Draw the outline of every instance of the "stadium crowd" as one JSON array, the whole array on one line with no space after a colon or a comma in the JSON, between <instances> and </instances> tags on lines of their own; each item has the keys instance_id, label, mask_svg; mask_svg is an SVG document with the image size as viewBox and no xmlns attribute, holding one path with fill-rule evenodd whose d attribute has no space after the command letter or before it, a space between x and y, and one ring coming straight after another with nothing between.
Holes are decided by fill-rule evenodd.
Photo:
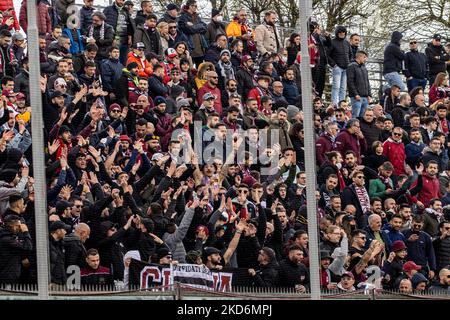
<instances>
[{"instance_id":1,"label":"stadium crowd","mask_svg":"<svg viewBox=\"0 0 450 320\"><path fill-rule=\"evenodd\" d=\"M262 25L252 26L244 9L238 11L231 22L225 24L221 11L213 9L208 25L200 17L196 0L187 0L181 8L169 3L164 14L157 17L150 0L143 0L136 15L132 14L132 1L117 0L100 12L93 0L85 0L76 25L66 10L73 0L37 0L41 80L39 84L43 106L51 284L65 285L69 265L81 267L81 283L128 285L128 270L131 259L160 264L182 263L203 264L214 271L226 267L246 268L251 279L249 286L274 287L295 287L300 293L309 290L308 231L304 163L303 107L301 102L300 35L293 32L286 41L279 36L275 11L265 11ZM354 291L367 280L367 267L379 266L381 287L408 293L421 291L450 292L450 176L449 149L450 89L449 84L450 44L443 45L441 35L435 34L423 52L419 51L417 40L409 39L409 52L401 50L402 33L394 31L384 53L383 74L388 86L377 97L372 89L365 64L369 55L359 48L361 35L347 33L345 26L337 26L333 36L311 21L308 46L312 76L314 124L316 138L318 222L320 234L320 277L323 290ZM0 77L1 85L0 126L0 284L36 283L36 246L31 126L34 106L30 105L26 1L17 16L11 0L0 3ZM323 101L328 73L331 79L331 102Z\"/></svg>"}]
</instances>

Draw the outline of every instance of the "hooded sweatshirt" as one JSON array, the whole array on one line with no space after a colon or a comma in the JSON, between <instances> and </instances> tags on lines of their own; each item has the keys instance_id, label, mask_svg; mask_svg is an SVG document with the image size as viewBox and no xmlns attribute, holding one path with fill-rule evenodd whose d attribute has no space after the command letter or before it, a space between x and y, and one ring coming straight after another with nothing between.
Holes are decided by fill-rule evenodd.
<instances>
[{"instance_id":1,"label":"hooded sweatshirt","mask_svg":"<svg viewBox=\"0 0 450 320\"><path fill-rule=\"evenodd\" d=\"M400 41L403 36L400 32L394 31L391 37L391 41L386 47L384 51L383 71L383 75L393 72L399 72L403 69L402 67L402 63L405 59L405 54L400 48Z\"/></svg>"},{"instance_id":2,"label":"hooded sweatshirt","mask_svg":"<svg viewBox=\"0 0 450 320\"><path fill-rule=\"evenodd\" d=\"M352 57L352 52L350 43L344 38L344 39L339 38L338 35L340 32L344 32L347 37L347 29L343 26L337 26L335 33L335 38L331 40L331 45L329 51L329 63L331 67L337 66L343 69L346 69L350 62Z\"/></svg>"}]
</instances>

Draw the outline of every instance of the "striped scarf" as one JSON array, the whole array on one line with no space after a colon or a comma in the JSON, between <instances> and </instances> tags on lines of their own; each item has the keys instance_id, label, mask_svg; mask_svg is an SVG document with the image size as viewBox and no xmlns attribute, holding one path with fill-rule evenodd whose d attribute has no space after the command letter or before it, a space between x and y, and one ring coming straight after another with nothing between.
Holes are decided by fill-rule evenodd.
<instances>
[{"instance_id":1,"label":"striped scarf","mask_svg":"<svg viewBox=\"0 0 450 320\"><path fill-rule=\"evenodd\" d=\"M100 40L104 40L105 30L105 22L103 22L100 29ZM90 26L89 33L89 37L92 38L93 38L94 29L94 25L93 24Z\"/></svg>"},{"instance_id":2,"label":"striped scarf","mask_svg":"<svg viewBox=\"0 0 450 320\"><path fill-rule=\"evenodd\" d=\"M362 209L363 214L364 213L370 210L370 199L366 189L364 188L366 187L357 187L355 184L355 190Z\"/></svg>"}]
</instances>

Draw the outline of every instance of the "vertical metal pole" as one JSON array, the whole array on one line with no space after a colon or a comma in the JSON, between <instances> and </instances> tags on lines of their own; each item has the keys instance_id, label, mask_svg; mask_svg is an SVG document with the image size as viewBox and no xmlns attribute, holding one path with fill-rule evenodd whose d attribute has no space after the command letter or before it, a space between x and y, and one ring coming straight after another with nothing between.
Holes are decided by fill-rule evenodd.
<instances>
[{"instance_id":1,"label":"vertical metal pole","mask_svg":"<svg viewBox=\"0 0 450 320\"><path fill-rule=\"evenodd\" d=\"M35 184L35 214L37 269L38 283L38 298L42 300L48 300L49 272L48 233L48 224L46 200L46 181L45 174L44 147L42 109L42 100L40 88L40 71L39 42L36 13L37 11L36 0L28 0L27 7L28 31L27 29L28 41L29 71L30 95L30 99L32 111L31 123L32 129L32 143L33 169Z\"/></svg>"},{"instance_id":2,"label":"vertical metal pole","mask_svg":"<svg viewBox=\"0 0 450 320\"><path fill-rule=\"evenodd\" d=\"M319 241L317 219L317 206L315 193L316 189L316 171L315 166L316 162L315 155L315 145L313 121L312 85L312 79L308 46L309 32L309 18L311 17L312 5L311 0L300 0L299 11L299 19L301 34L301 84L304 125L305 166L306 180L307 209L308 225L308 231L310 240L309 245L310 277L311 300L320 300L319 254L318 249Z\"/></svg>"}]
</instances>

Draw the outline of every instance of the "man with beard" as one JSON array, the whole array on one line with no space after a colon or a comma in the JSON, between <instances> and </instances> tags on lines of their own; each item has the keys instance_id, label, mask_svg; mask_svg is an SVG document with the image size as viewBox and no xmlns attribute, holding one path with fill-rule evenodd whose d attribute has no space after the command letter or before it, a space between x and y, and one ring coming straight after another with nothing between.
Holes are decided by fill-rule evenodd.
<instances>
[{"instance_id":1,"label":"man with beard","mask_svg":"<svg viewBox=\"0 0 450 320\"><path fill-rule=\"evenodd\" d=\"M205 57L205 61L213 63L215 63L220 59L221 53L223 50L227 50L228 46L227 37L223 34L219 34L215 36L215 40L209 47L206 53ZM230 54L229 53L231 59L231 52Z\"/></svg>"},{"instance_id":2,"label":"man with beard","mask_svg":"<svg viewBox=\"0 0 450 320\"><path fill-rule=\"evenodd\" d=\"M222 259L220 254L220 250L214 247L205 247L203 251L203 259L206 267L211 270L221 270L222 268L221 261Z\"/></svg>"},{"instance_id":3,"label":"man with beard","mask_svg":"<svg viewBox=\"0 0 450 320\"><path fill-rule=\"evenodd\" d=\"M255 99L249 98L251 99L247 99L246 104L245 110L242 117L243 119L244 129L248 130L249 128L253 126L257 126L257 124L262 118L262 114L259 112L258 107L257 100Z\"/></svg>"},{"instance_id":4,"label":"man with beard","mask_svg":"<svg viewBox=\"0 0 450 320\"><path fill-rule=\"evenodd\" d=\"M305 293L309 285L309 274L308 270L302 262L303 257L303 253L302 248L296 245L292 245L289 249L288 253L288 257L280 263L279 268L279 283L280 287L295 287L296 291Z\"/></svg>"},{"instance_id":5,"label":"man with beard","mask_svg":"<svg viewBox=\"0 0 450 320\"><path fill-rule=\"evenodd\" d=\"M277 268L278 266L277 261L274 250L268 247L262 247L259 253L258 258L259 267L258 270L252 269L248 269L248 273L252 278L252 286L261 287L274 287L278 285L278 272Z\"/></svg>"},{"instance_id":6,"label":"man with beard","mask_svg":"<svg viewBox=\"0 0 450 320\"><path fill-rule=\"evenodd\" d=\"M183 42L187 43L187 37L181 32L179 32L176 22L169 22L169 38L168 43L170 48L174 48L177 43Z\"/></svg>"},{"instance_id":7,"label":"man with beard","mask_svg":"<svg viewBox=\"0 0 450 320\"><path fill-rule=\"evenodd\" d=\"M383 227L383 231L387 234L392 244L396 241L400 240L404 242L406 241L405 237L401 231L403 223L403 219L401 214L394 214L390 219L389 224L387 224Z\"/></svg>"},{"instance_id":8,"label":"man with beard","mask_svg":"<svg viewBox=\"0 0 450 320\"><path fill-rule=\"evenodd\" d=\"M423 187L417 192L411 194L411 201L417 205L420 210L422 210L425 208L425 204L429 204L432 198L441 198L442 196L440 192L439 184L439 180L437 176L438 170L438 164L435 160L430 160L425 167L426 171L422 173ZM417 179L411 187L410 191L415 188L418 183ZM415 194L418 194L416 198Z\"/></svg>"},{"instance_id":9,"label":"man with beard","mask_svg":"<svg viewBox=\"0 0 450 320\"><path fill-rule=\"evenodd\" d=\"M270 76L264 75L258 75L257 80L257 86L252 89L248 92L248 94L247 98L252 98L256 100L258 104L258 108L261 112L262 108L262 103L261 99L265 96L270 97L269 85L271 80Z\"/></svg>"},{"instance_id":10,"label":"man with beard","mask_svg":"<svg viewBox=\"0 0 450 320\"><path fill-rule=\"evenodd\" d=\"M208 71L207 76L208 80L205 85L198 90L198 104L201 104L203 102L203 98L206 93L209 93L214 96L214 108L216 112L220 115L222 114L222 110L221 93L220 89L217 87L218 83L218 76L216 72L214 71Z\"/></svg>"},{"instance_id":11,"label":"man with beard","mask_svg":"<svg viewBox=\"0 0 450 320\"><path fill-rule=\"evenodd\" d=\"M236 39L242 40L243 46L243 53L248 54L255 49L254 41L253 40L254 34L251 27L248 23L247 19L247 14L246 9L242 8L236 13L232 20L228 25L226 29L227 36L230 40L230 42Z\"/></svg>"},{"instance_id":12,"label":"man with beard","mask_svg":"<svg viewBox=\"0 0 450 320\"><path fill-rule=\"evenodd\" d=\"M229 50L227 49L223 49L220 54L220 58L216 66L216 70L219 75L219 80L218 85L219 89L223 91L225 88L225 84L232 80L236 80L235 72L232 65L230 58L231 58L231 54Z\"/></svg>"},{"instance_id":13,"label":"man with beard","mask_svg":"<svg viewBox=\"0 0 450 320\"><path fill-rule=\"evenodd\" d=\"M281 150L285 150L287 147L292 148L293 146L290 138L288 133L291 126L287 118L287 110L284 108L279 108L277 111L277 115L276 120L271 120L270 125L268 131L268 144L271 145L271 143L279 143ZM272 134L275 138L278 134L278 141L272 141Z\"/></svg>"},{"instance_id":14,"label":"man with beard","mask_svg":"<svg viewBox=\"0 0 450 320\"><path fill-rule=\"evenodd\" d=\"M141 3L141 10L138 11L136 15L136 17L134 21L136 26L139 26L145 24L146 19L150 14L154 14L153 11L153 5L150 0L143 0Z\"/></svg>"},{"instance_id":15,"label":"man with beard","mask_svg":"<svg viewBox=\"0 0 450 320\"><path fill-rule=\"evenodd\" d=\"M294 70L290 69L286 69L285 75L282 82L283 86L283 95L286 99L289 104L292 105L296 105L298 101L299 93L299 87L298 89L296 82L295 84L295 79Z\"/></svg>"},{"instance_id":16,"label":"man with beard","mask_svg":"<svg viewBox=\"0 0 450 320\"><path fill-rule=\"evenodd\" d=\"M441 151L441 142L439 137L433 137L430 142L429 146L424 148L422 152L423 156L422 155L421 161L425 166L429 163L428 162L432 160L438 163L439 172L442 172L444 170L442 158L443 158L444 152Z\"/></svg>"},{"instance_id":17,"label":"man with beard","mask_svg":"<svg viewBox=\"0 0 450 320\"><path fill-rule=\"evenodd\" d=\"M95 62L91 61L87 61L84 68L84 73L80 75L79 80L80 85L83 85L88 87L88 89L92 89L94 85L94 82L98 80L98 78L96 75L96 66Z\"/></svg>"},{"instance_id":18,"label":"man with beard","mask_svg":"<svg viewBox=\"0 0 450 320\"><path fill-rule=\"evenodd\" d=\"M106 17L101 11L96 11L92 16L92 24L86 29L84 34L87 38L87 43L97 45L98 51L96 56L96 60L100 61L108 58L108 51L109 47L113 44L114 36L114 32L113 27L105 22Z\"/></svg>"},{"instance_id":19,"label":"man with beard","mask_svg":"<svg viewBox=\"0 0 450 320\"><path fill-rule=\"evenodd\" d=\"M161 137L164 137L168 132L171 122L171 116L165 112L166 106L166 101L163 97L159 96L157 96L154 101L155 105L155 107L152 111L153 118L152 121L155 127L155 134Z\"/></svg>"},{"instance_id":20,"label":"man with beard","mask_svg":"<svg viewBox=\"0 0 450 320\"><path fill-rule=\"evenodd\" d=\"M338 179L337 175L333 174L332 174L327 177L327 178L325 182L320 188L320 194L319 207L323 208L324 209L331 206L331 197L336 195L339 196L338 190L336 188L338 184Z\"/></svg>"},{"instance_id":21,"label":"man with beard","mask_svg":"<svg viewBox=\"0 0 450 320\"><path fill-rule=\"evenodd\" d=\"M230 79L225 82L225 87L222 91L222 95L221 97L223 109L226 110L229 106L229 100L232 94L233 95L238 94L237 89L238 85L236 80L234 79Z\"/></svg>"},{"instance_id":22,"label":"man with beard","mask_svg":"<svg viewBox=\"0 0 450 320\"><path fill-rule=\"evenodd\" d=\"M87 62L90 61L95 63L96 61L97 63L96 58L98 51L98 47L95 43L91 43L87 45L85 51L81 54L73 57L74 61L73 62L74 71L78 76L82 73Z\"/></svg>"},{"instance_id":23,"label":"man with beard","mask_svg":"<svg viewBox=\"0 0 450 320\"><path fill-rule=\"evenodd\" d=\"M389 113L390 114L395 106L399 103L399 99L398 98L401 92L400 88L397 84L393 84L390 88L387 88L384 92L384 94L380 100L380 105L382 105L385 113Z\"/></svg>"},{"instance_id":24,"label":"man with beard","mask_svg":"<svg viewBox=\"0 0 450 320\"><path fill-rule=\"evenodd\" d=\"M242 58L242 64L238 69L236 73L236 80L238 85L237 90L238 92L244 99L248 97L249 93L252 89L256 87L254 78L255 70L254 62L250 55L244 55Z\"/></svg>"},{"instance_id":25,"label":"man with beard","mask_svg":"<svg viewBox=\"0 0 450 320\"><path fill-rule=\"evenodd\" d=\"M233 130L233 133L239 131L242 127L242 120L237 118L239 117L240 112L239 108L238 108L234 106L230 106L227 111L227 116L223 119L223 123L224 123L228 130Z\"/></svg>"},{"instance_id":26,"label":"man with beard","mask_svg":"<svg viewBox=\"0 0 450 320\"><path fill-rule=\"evenodd\" d=\"M356 210L355 216L357 223L358 227L363 228L366 224L366 220L365 216L366 212L370 211L370 200L369 195L365 187L365 178L363 172L355 169L352 173L352 179L353 183L349 185L343 190L342 195L342 203L344 207L350 204L355 206Z\"/></svg>"},{"instance_id":27,"label":"man with beard","mask_svg":"<svg viewBox=\"0 0 450 320\"><path fill-rule=\"evenodd\" d=\"M120 62L119 59L120 52L119 47L115 46L111 46L108 51L109 51L109 58L102 61L100 65L100 71L102 82L103 89L109 93L109 100L114 101L116 97L115 91L116 89L116 85L122 74L122 71L124 67Z\"/></svg>"},{"instance_id":28,"label":"man with beard","mask_svg":"<svg viewBox=\"0 0 450 320\"><path fill-rule=\"evenodd\" d=\"M135 62L130 62L125 69L123 69L121 76L117 82L116 95L117 103L123 106L129 106L129 96L131 92L138 90L138 85L139 81L137 76L138 74L138 64Z\"/></svg>"},{"instance_id":29,"label":"man with beard","mask_svg":"<svg viewBox=\"0 0 450 320\"><path fill-rule=\"evenodd\" d=\"M50 98L50 103L45 103L43 106L44 111L43 114L44 122L44 126L47 132L50 132L52 128L59 116L60 111L64 107L65 103L65 99L66 95L61 92L56 90L52 94Z\"/></svg>"},{"instance_id":30,"label":"man with beard","mask_svg":"<svg viewBox=\"0 0 450 320\"><path fill-rule=\"evenodd\" d=\"M393 109L391 114L394 122L395 127L402 127L406 124L406 120L410 114L411 112L411 107L410 109L411 102L411 98L409 94L407 93L402 93L399 97L399 104L396 105Z\"/></svg>"},{"instance_id":31,"label":"man with beard","mask_svg":"<svg viewBox=\"0 0 450 320\"><path fill-rule=\"evenodd\" d=\"M275 26L275 22L277 18L276 11L270 10L265 12L264 20L262 24L257 26L255 29L255 41L258 53L261 56L272 53L278 53L281 46L280 39Z\"/></svg>"},{"instance_id":32,"label":"man with beard","mask_svg":"<svg viewBox=\"0 0 450 320\"><path fill-rule=\"evenodd\" d=\"M356 55L359 50L358 46L359 46L361 40L359 35L355 33L354 33L350 35L349 43L350 43L352 54L352 61L355 61Z\"/></svg>"},{"instance_id":33,"label":"man with beard","mask_svg":"<svg viewBox=\"0 0 450 320\"><path fill-rule=\"evenodd\" d=\"M55 82L57 78L62 78L66 81L67 87L67 92L72 93L78 88L78 86L75 78L70 72L69 67L68 60L64 59L60 59L57 63L57 66L56 73L52 76L48 78L47 85L48 90L53 90L54 86L54 82Z\"/></svg>"},{"instance_id":34,"label":"man with beard","mask_svg":"<svg viewBox=\"0 0 450 320\"><path fill-rule=\"evenodd\" d=\"M137 26L136 32L134 36L134 43L142 42L145 46L145 55L147 56L152 52L160 56L164 54L160 35L157 31L156 27L157 19L156 14L150 14L146 16L145 24Z\"/></svg>"},{"instance_id":35,"label":"man with beard","mask_svg":"<svg viewBox=\"0 0 450 320\"><path fill-rule=\"evenodd\" d=\"M4 225L0 230L0 283L16 284L19 280L22 266L23 255L28 253L33 249L32 240L26 224L20 221L19 217L15 215L7 215L3 221Z\"/></svg>"},{"instance_id":36,"label":"man with beard","mask_svg":"<svg viewBox=\"0 0 450 320\"><path fill-rule=\"evenodd\" d=\"M430 235L433 239L437 236L439 231L439 223L445 220L445 218L443 214L443 210L442 203L441 199L432 199L429 204L429 207L425 209L425 213L423 214L424 220L424 224L423 231Z\"/></svg>"}]
</instances>

